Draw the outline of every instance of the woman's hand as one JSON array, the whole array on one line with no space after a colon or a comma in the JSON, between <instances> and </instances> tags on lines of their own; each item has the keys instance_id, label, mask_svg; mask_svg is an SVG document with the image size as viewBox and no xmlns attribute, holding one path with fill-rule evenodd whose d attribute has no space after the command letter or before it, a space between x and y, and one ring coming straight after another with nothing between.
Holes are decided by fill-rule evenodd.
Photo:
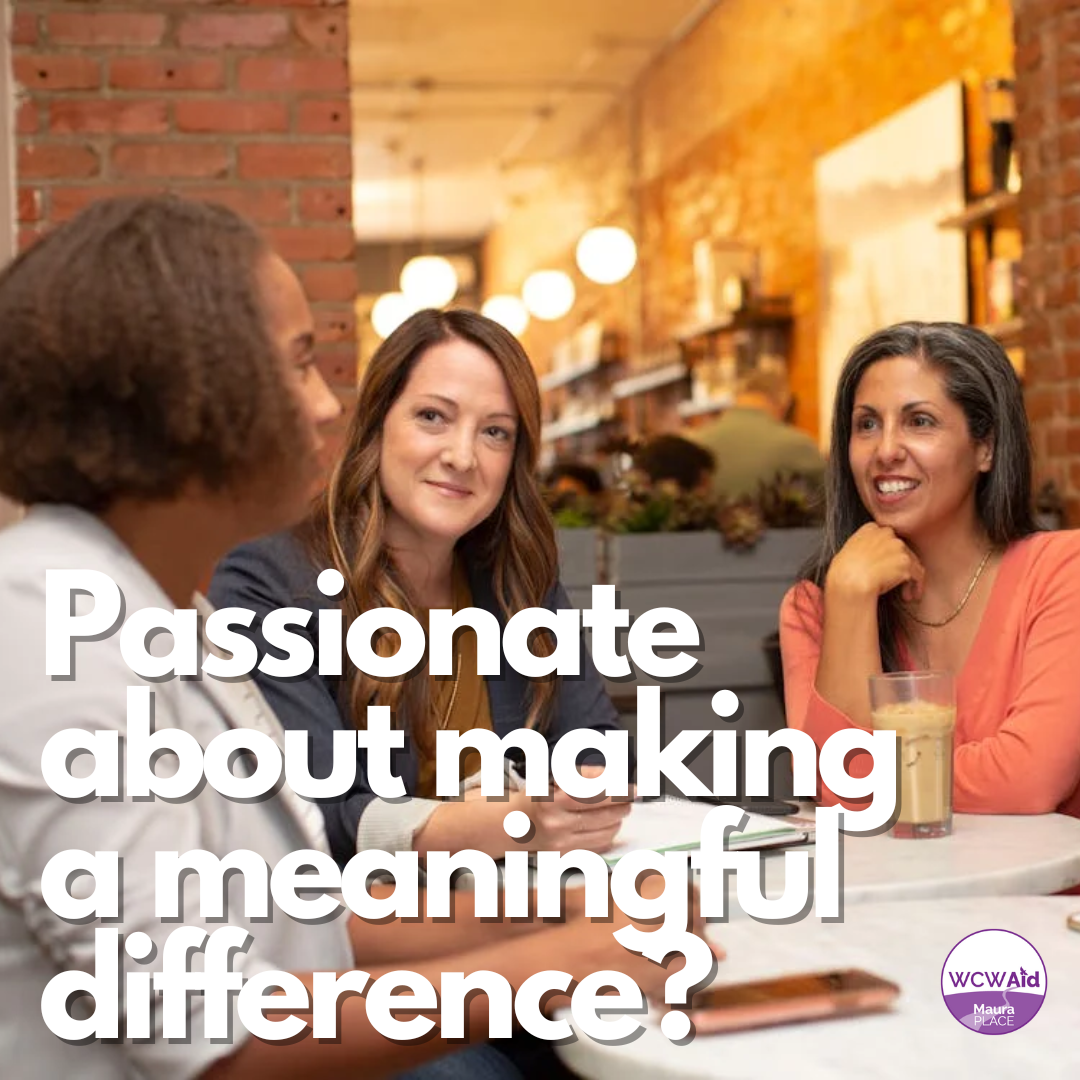
<instances>
[{"instance_id":1,"label":"woman's hand","mask_svg":"<svg viewBox=\"0 0 1080 1080\"><path fill-rule=\"evenodd\" d=\"M833 559L826 578L826 593L850 599L874 599L899 586L905 603L918 600L922 592L925 573L923 566L911 548L889 527L870 522L862 526L852 535Z\"/></svg>"},{"instance_id":2,"label":"woman's hand","mask_svg":"<svg viewBox=\"0 0 1080 1080\"><path fill-rule=\"evenodd\" d=\"M610 849L626 815L630 809L633 791L625 799L608 797L585 801L574 798L553 783L553 796L542 799L532 799L518 792L514 808L523 810L534 824L534 834L528 842L529 849L535 851L557 851L563 853L576 849L585 849L601 853ZM582 776L590 777L599 776L602 766L582 766Z\"/></svg>"}]
</instances>

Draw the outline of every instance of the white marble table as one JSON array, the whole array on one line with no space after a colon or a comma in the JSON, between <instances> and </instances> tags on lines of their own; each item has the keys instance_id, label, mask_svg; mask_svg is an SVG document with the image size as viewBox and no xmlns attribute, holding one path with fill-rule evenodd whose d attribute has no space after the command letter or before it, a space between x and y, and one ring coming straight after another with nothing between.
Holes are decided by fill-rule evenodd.
<instances>
[{"instance_id":1,"label":"white marble table","mask_svg":"<svg viewBox=\"0 0 1080 1080\"><path fill-rule=\"evenodd\" d=\"M842 887L844 907L865 902L975 896L1046 895L1080 884L1080 819L1056 814L1029 816L955 815L952 836L930 840L897 840L886 834L874 836L843 835ZM765 864L765 892L770 898L782 895L784 879L783 848L763 853ZM729 910L731 919L746 918L736 901L734 881L729 879Z\"/></svg>"},{"instance_id":2,"label":"white marble table","mask_svg":"<svg viewBox=\"0 0 1080 1080\"><path fill-rule=\"evenodd\" d=\"M786 925L766 925L743 919L710 931L727 951L717 982L736 982L832 968L861 967L901 984L903 995L890 1013L724 1035L698 1036L686 1045L674 1045L660 1033L655 1006L641 1035L626 1045L611 1047L581 1036L557 1049L566 1064L587 1080L659 1080L663 1078L746 1080L775 1077L790 1080L1014 1080L1074 1080L1080 1073L1080 934L1065 927L1066 914L1080 909L1080 898L992 897L988 898L853 904L842 923L822 923L812 917ZM951 948L965 935L992 927L1022 933L1039 951L1047 968L1046 1001L1031 1022L1016 1032L991 1037L965 1029L949 1012L940 993L941 969Z\"/></svg>"}]
</instances>

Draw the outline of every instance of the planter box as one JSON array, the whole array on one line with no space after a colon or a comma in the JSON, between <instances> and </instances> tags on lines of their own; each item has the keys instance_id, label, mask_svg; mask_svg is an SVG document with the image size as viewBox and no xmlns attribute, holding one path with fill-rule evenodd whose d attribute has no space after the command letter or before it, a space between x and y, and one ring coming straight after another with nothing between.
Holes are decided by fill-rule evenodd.
<instances>
[{"instance_id":1,"label":"planter box","mask_svg":"<svg viewBox=\"0 0 1080 1080\"><path fill-rule=\"evenodd\" d=\"M726 724L711 711L711 698L718 689L731 689L738 695L743 707L740 717L730 723L739 731L758 729L773 731L785 726L783 711L762 644L765 637L777 629L780 601L821 539L818 529L769 530L751 552L737 552L724 548L720 535L714 532L622 535L607 538L611 579L618 588L619 602L635 617L654 607L675 607L692 616L701 633L701 647L684 650L700 658L700 666L679 682L660 683L636 669L632 681L609 683L608 688L631 730L636 720L635 685L663 686L665 743L681 730L718 728ZM790 792L790 768L786 753L776 756L773 774L773 794L781 798ZM711 754L706 746L689 767L707 783L711 783Z\"/></svg>"},{"instance_id":2,"label":"planter box","mask_svg":"<svg viewBox=\"0 0 1080 1080\"><path fill-rule=\"evenodd\" d=\"M561 528L556 530L559 557L560 579L567 592L574 607L583 608L591 606L591 590L593 585L603 580L598 574L602 555L602 538L599 530L592 528Z\"/></svg>"}]
</instances>

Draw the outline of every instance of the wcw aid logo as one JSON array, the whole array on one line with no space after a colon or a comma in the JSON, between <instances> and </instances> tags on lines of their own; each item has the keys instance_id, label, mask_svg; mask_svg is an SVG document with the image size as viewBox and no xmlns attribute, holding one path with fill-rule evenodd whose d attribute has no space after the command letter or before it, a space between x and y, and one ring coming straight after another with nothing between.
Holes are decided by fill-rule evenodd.
<instances>
[{"instance_id":1,"label":"wcw aid logo","mask_svg":"<svg viewBox=\"0 0 1080 1080\"><path fill-rule=\"evenodd\" d=\"M1010 931L991 929L977 932L961 940L950 952L942 969L941 986L945 1002L953 1016L963 1025L982 1034L1006 1034L1021 1028L1032 1020L1043 1004L1046 988L1046 971L1040 954L1026 939Z\"/></svg>"}]
</instances>

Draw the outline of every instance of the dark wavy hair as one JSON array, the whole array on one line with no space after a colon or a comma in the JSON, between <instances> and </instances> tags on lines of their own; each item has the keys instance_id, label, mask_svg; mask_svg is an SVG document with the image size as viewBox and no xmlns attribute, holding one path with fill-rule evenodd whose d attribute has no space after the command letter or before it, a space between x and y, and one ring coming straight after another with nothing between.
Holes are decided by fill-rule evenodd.
<instances>
[{"instance_id":1,"label":"dark wavy hair","mask_svg":"<svg viewBox=\"0 0 1080 1080\"><path fill-rule=\"evenodd\" d=\"M433 346L456 339L472 343L494 359L505 377L519 415L513 461L503 495L492 514L458 542L459 549L471 563L476 561L490 568L497 601L506 619L523 608L541 606L557 578L557 553L553 523L543 501L536 475L541 429L540 395L533 367L517 339L495 321L467 310L422 310L407 320L378 347L364 371L340 461L303 532L319 566L336 566L348 583L342 604L347 626L362 612L376 607L396 607L419 618L421 613L385 543L386 503L379 477L382 425L421 357ZM427 677L412 677L401 680L376 679L350 665L346 675L348 705L354 724L364 726L368 704L386 705L409 718L409 730L422 757L433 756L435 727ZM558 681L553 677L534 681L527 725L544 727L552 707ZM555 649L552 634L542 630L530 647L547 656ZM378 653L393 654L398 646L396 636L387 632L376 643Z\"/></svg>"},{"instance_id":2,"label":"dark wavy hair","mask_svg":"<svg viewBox=\"0 0 1080 1080\"><path fill-rule=\"evenodd\" d=\"M1020 380L1000 344L981 330L964 324L907 322L882 329L856 345L848 357L839 376L833 412L830 457L826 477L826 512L821 547L803 570L801 577L823 587L831 562L854 532L872 519L858 493L848 456L856 391L866 369L880 360L910 356L927 364L941 375L947 396L963 410L971 437L978 442L989 442L993 448L991 469L978 477L975 495L977 515L991 543L998 548L1038 531L1033 515L1031 441ZM895 670L899 665L897 639L904 631L904 615L895 589L878 599L879 646L884 671Z\"/></svg>"},{"instance_id":3,"label":"dark wavy hair","mask_svg":"<svg viewBox=\"0 0 1080 1080\"><path fill-rule=\"evenodd\" d=\"M70 503L101 513L119 497L172 498L192 478L220 491L253 474L264 475L296 458L305 442L301 412L277 365L257 280L258 267L270 251L258 233L237 214L221 206L169 197L103 199L49 233L0 272L0 491L23 503Z\"/></svg>"}]
</instances>

